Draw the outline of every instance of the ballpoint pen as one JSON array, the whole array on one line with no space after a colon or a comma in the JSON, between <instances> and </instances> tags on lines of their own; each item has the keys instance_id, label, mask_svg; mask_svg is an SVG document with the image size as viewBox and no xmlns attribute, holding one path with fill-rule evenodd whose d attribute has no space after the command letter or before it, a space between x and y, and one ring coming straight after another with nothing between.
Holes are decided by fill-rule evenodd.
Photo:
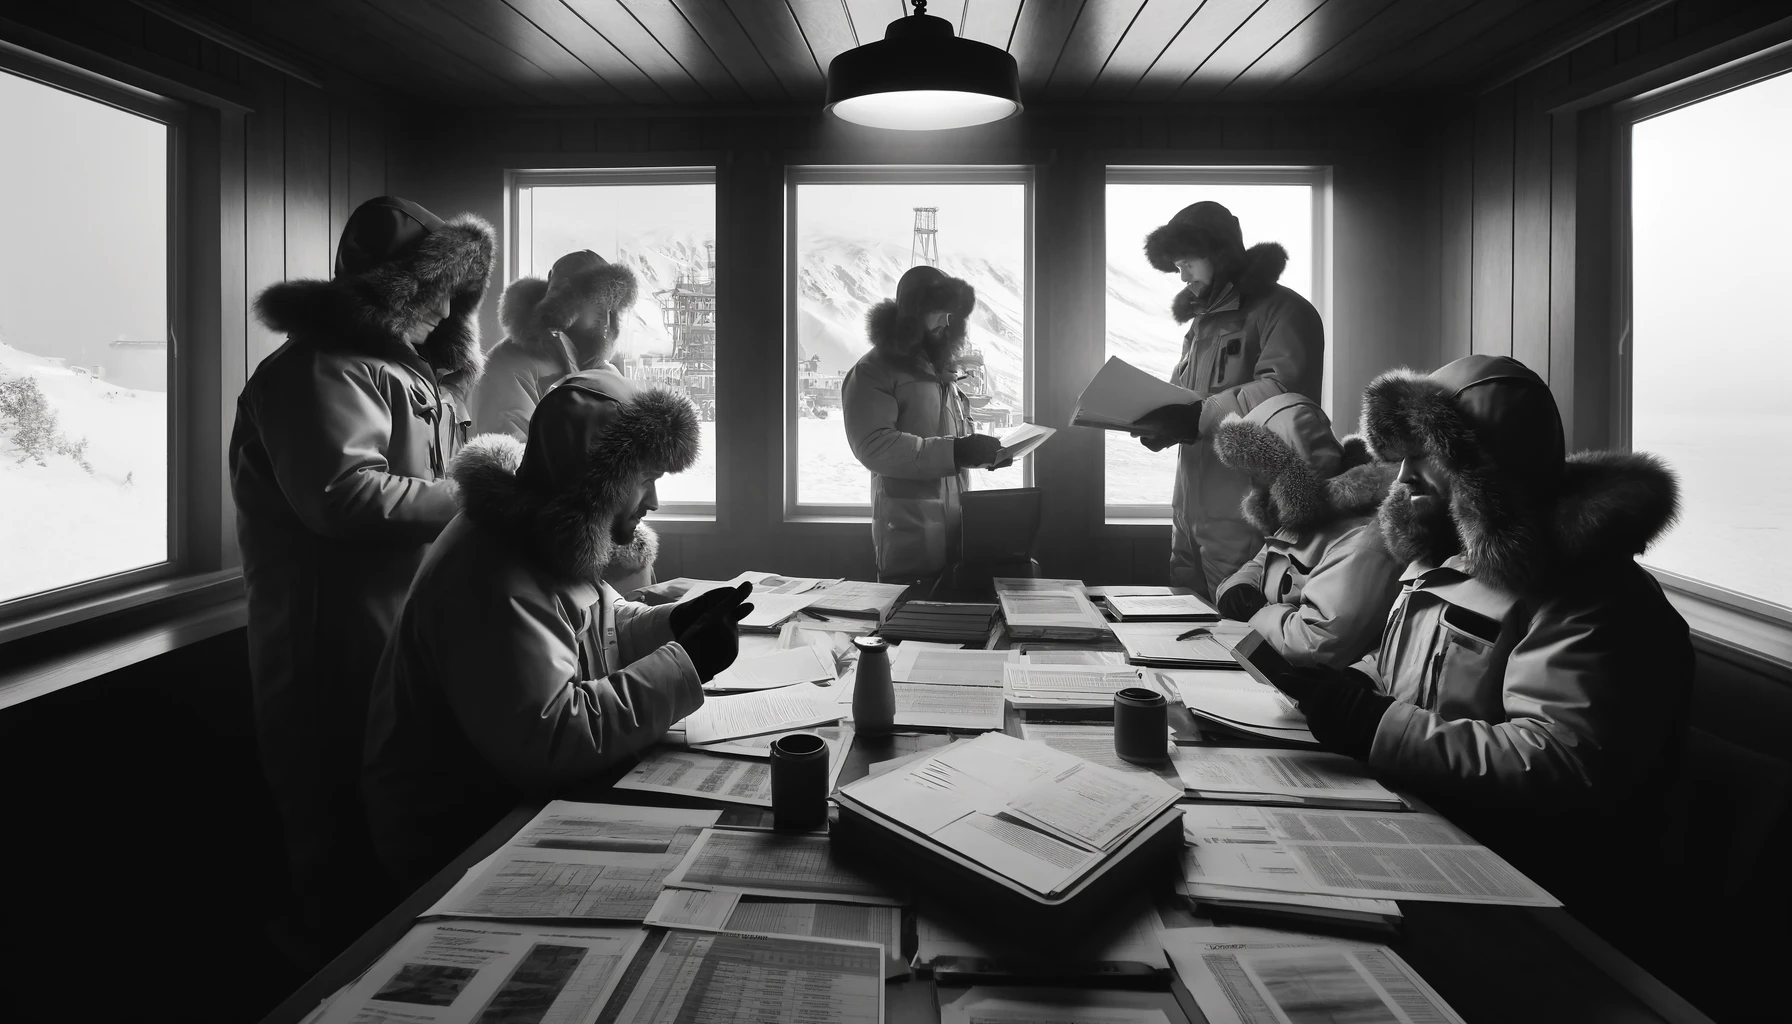
<instances>
[{"instance_id":1,"label":"ballpoint pen","mask_svg":"<svg viewBox=\"0 0 1792 1024\"><path fill-rule=\"evenodd\" d=\"M1177 636L1175 641L1181 641L1200 636L1211 635L1211 630L1205 627L1197 627Z\"/></svg>"}]
</instances>

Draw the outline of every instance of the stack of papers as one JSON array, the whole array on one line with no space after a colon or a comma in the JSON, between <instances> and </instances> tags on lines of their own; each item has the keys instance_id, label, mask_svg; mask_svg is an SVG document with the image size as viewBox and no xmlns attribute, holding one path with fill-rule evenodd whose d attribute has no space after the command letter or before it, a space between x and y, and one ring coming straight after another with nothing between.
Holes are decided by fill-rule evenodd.
<instances>
[{"instance_id":1,"label":"stack of papers","mask_svg":"<svg viewBox=\"0 0 1792 1024\"><path fill-rule=\"evenodd\" d=\"M1001 446L993 462L998 463L1008 460L1019 460L1039 447L1055 433L1057 429L1033 424L1023 424L1000 438Z\"/></svg>"},{"instance_id":2,"label":"stack of papers","mask_svg":"<svg viewBox=\"0 0 1792 1024\"><path fill-rule=\"evenodd\" d=\"M1087 426L1113 430L1132 430L1139 419L1155 409L1168 405L1193 404L1201 399L1200 395L1153 376L1118 357L1111 357L1078 398L1071 420L1072 426Z\"/></svg>"},{"instance_id":3,"label":"stack of papers","mask_svg":"<svg viewBox=\"0 0 1792 1024\"><path fill-rule=\"evenodd\" d=\"M1042 743L1055 749L1124 773L1155 774L1174 787L1183 785L1174 766L1174 759L1180 756L1180 750L1173 745L1166 729L1165 762L1162 766L1146 767L1122 760L1118 755L1115 746L1113 724L1107 723L1048 724L1028 721L1020 723L1022 738Z\"/></svg>"},{"instance_id":4,"label":"stack of papers","mask_svg":"<svg viewBox=\"0 0 1792 1024\"><path fill-rule=\"evenodd\" d=\"M1180 595L1111 595L1104 599L1122 621L1171 621L1218 622L1223 618L1213 607L1194 594Z\"/></svg>"},{"instance_id":5,"label":"stack of papers","mask_svg":"<svg viewBox=\"0 0 1792 1024\"><path fill-rule=\"evenodd\" d=\"M819 596L807 610L825 617L839 616L868 619L881 622L888 618L907 589L904 585L845 580L823 584L815 589Z\"/></svg>"},{"instance_id":6,"label":"stack of papers","mask_svg":"<svg viewBox=\"0 0 1792 1024\"><path fill-rule=\"evenodd\" d=\"M1168 667L1232 669L1242 673L1231 653L1232 646L1249 633L1249 626L1243 623L1219 621L1194 625L1184 622L1146 622L1115 622L1110 629L1126 650L1128 660L1135 664ZM1183 637L1195 629L1200 631L1196 635Z\"/></svg>"},{"instance_id":7,"label":"stack of papers","mask_svg":"<svg viewBox=\"0 0 1792 1024\"><path fill-rule=\"evenodd\" d=\"M1317 741L1308 730L1305 717L1286 695L1239 670L1164 671L1156 673L1178 692L1184 704L1193 715L1237 732L1290 743L1317 746Z\"/></svg>"},{"instance_id":8,"label":"stack of papers","mask_svg":"<svg viewBox=\"0 0 1792 1024\"><path fill-rule=\"evenodd\" d=\"M674 725L671 730L682 730L686 744L708 744L729 739L832 723L843 717L835 688L803 684L732 695L707 698L698 710Z\"/></svg>"},{"instance_id":9,"label":"stack of papers","mask_svg":"<svg viewBox=\"0 0 1792 1024\"><path fill-rule=\"evenodd\" d=\"M1012 591L1075 590L1083 588L1083 584L1081 580L1034 578L994 577L992 583L994 590L999 594Z\"/></svg>"},{"instance_id":10,"label":"stack of papers","mask_svg":"<svg viewBox=\"0 0 1792 1024\"><path fill-rule=\"evenodd\" d=\"M706 692L720 693L769 689L811 682L831 683L837 678L836 663L831 646L827 649L812 645L803 645L771 654L748 658L739 658L728 668L719 673L703 686Z\"/></svg>"},{"instance_id":11,"label":"stack of papers","mask_svg":"<svg viewBox=\"0 0 1792 1024\"><path fill-rule=\"evenodd\" d=\"M1319 751L1208 747L1190 747L1178 751L1174 767L1188 795L1196 799L1302 806L1376 810L1399 810L1407 807L1406 801L1367 775L1361 762L1347 756Z\"/></svg>"},{"instance_id":12,"label":"stack of papers","mask_svg":"<svg viewBox=\"0 0 1792 1024\"><path fill-rule=\"evenodd\" d=\"M1003 728L1005 707L1002 683L1002 667L1015 656L1010 651L964 650L952 646L907 640L895 649L891 666L895 704L895 726L906 728L937 728L987 732ZM842 705L849 705L856 682L856 666L853 681L838 698Z\"/></svg>"},{"instance_id":13,"label":"stack of papers","mask_svg":"<svg viewBox=\"0 0 1792 1024\"><path fill-rule=\"evenodd\" d=\"M1209 1024L1257 1024L1261 1021L1423 1021L1435 1024L1462 1024L1462 1020L1416 972L1392 950L1382 945L1345 942L1295 933L1274 933L1259 929L1193 928L1168 930L1162 940L1178 974Z\"/></svg>"},{"instance_id":14,"label":"stack of papers","mask_svg":"<svg viewBox=\"0 0 1792 1024\"><path fill-rule=\"evenodd\" d=\"M984 644L994 629L997 616L1001 609L995 605L911 600L905 603L890 616L879 632L884 638L895 641L912 640Z\"/></svg>"},{"instance_id":15,"label":"stack of papers","mask_svg":"<svg viewBox=\"0 0 1792 1024\"><path fill-rule=\"evenodd\" d=\"M1053 645L1029 644L1018 647L1024 664L1036 666L1080 665L1085 666L1123 666L1127 664L1124 653L1120 651L1094 650L1083 648L1061 648Z\"/></svg>"},{"instance_id":16,"label":"stack of papers","mask_svg":"<svg viewBox=\"0 0 1792 1024\"><path fill-rule=\"evenodd\" d=\"M1210 884L1199 886L1199 895L1190 894L1188 883L1178 883L1178 891L1189 897L1194 907L1215 918L1229 918L1295 928L1344 925L1357 929L1398 932L1404 916L1396 901L1304 893L1290 893Z\"/></svg>"},{"instance_id":17,"label":"stack of papers","mask_svg":"<svg viewBox=\"0 0 1792 1024\"><path fill-rule=\"evenodd\" d=\"M664 882L670 888L725 891L748 895L899 906L904 902L837 860L828 835L761 830L706 828Z\"/></svg>"},{"instance_id":18,"label":"stack of papers","mask_svg":"<svg viewBox=\"0 0 1792 1024\"><path fill-rule=\"evenodd\" d=\"M1117 691L1131 687L1156 688L1142 678L1140 670L1131 666L1039 665L1028 662L1006 664L1004 682L1007 701L1016 708L1111 708Z\"/></svg>"},{"instance_id":19,"label":"stack of papers","mask_svg":"<svg viewBox=\"0 0 1792 1024\"><path fill-rule=\"evenodd\" d=\"M773 806L769 761L658 746L647 753L630 773L615 783L613 788L688 797L766 808ZM851 730L814 730L823 735L829 747L828 790L832 792L851 745ZM765 735L765 753L759 756L769 758L770 742L785 733Z\"/></svg>"},{"instance_id":20,"label":"stack of papers","mask_svg":"<svg viewBox=\"0 0 1792 1024\"><path fill-rule=\"evenodd\" d=\"M1016 660L1017 654L1008 650L963 649L910 641L898 645L891 659L891 676L894 681L905 682L988 686L1000 688L1004 682L1004 670Z\"/></svg>"},{"instance_id":21,"label":"stack of papers","mask_svg":"<svg viewBox=\"0 0 1792 1024\"><path fill-rule=\"evenodd\" d=\"M1106 635L1108 627L1106 621L1079 588L1054 590L1004 591L998 594L1003 615L1011 636L1016 639L1070 640L1096 640Z\"/></svg>"}]
</instances>

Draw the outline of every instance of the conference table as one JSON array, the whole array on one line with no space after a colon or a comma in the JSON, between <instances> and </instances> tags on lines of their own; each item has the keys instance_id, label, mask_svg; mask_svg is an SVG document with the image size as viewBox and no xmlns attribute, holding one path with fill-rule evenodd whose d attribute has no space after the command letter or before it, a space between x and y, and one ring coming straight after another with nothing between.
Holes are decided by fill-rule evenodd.
<instances>
[{"instance_id":1,"label":"conference table","mask_svg":"<svg viewBox=\"0 0 1792 1024\"><path fill-rule=\"evenodd\" d=\"M1397 937L1380 939L1399 953L1468 1024L1629 1024L1710 1024L1706 1016L1575 919L1567 910L1400 900L1404 921ZM264 1018L264 1024L299 1024L327 998L355 980L412 927L418 915L442 897L472 867L503 845L533 818L541 804L519 805ZM719 824L770 828L770 811L610 788L634 765L628 762L566 798L616 804L724 808ZM938 1002L951 998L958 980L916 975L886 982L886 1020L891 1024L932 1024L939 1020ZM840 785L865 776L870 766L951 741L951 733L906 731L883 737L856 736L840 774ZM1170 1020L1207 1021L1178 980L1145 980L1146 987L1159 992ZM1180 734L1199 730L1184 708L1172 705L1172 725ZM1017 734L1021 713L1008 709L1006 733ZM1203 741L1245 745L1238 737Z\"/></svg>"}]
</instances>

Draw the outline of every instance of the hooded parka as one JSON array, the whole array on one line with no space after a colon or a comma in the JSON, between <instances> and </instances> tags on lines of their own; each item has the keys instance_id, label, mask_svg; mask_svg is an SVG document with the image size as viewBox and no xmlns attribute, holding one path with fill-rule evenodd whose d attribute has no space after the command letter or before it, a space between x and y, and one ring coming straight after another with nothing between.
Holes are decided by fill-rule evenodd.
<instances>
[{"instance_id":1,"label":"hooded parka","mask_svg":"<svg viewBox=\"0 0 1792 1024\"><path fill-rule=\"evenodd\" d=\"M1664 793L1679 762L1694 661L1687 625L1666 599L1658 582L1633 560L1677 517L1677 484L1662 462L1644 453L1584 452L1565 457L1561 422L1546 384L1522 364L1507 357L1469 356L1424 377L1401 369L1377 378L1364 393L1363 430L1377 457L1394 462L1423 452L1445 470L1460 551L1439 559L1413 521L1405 484L1395 484L1379 516L1390 551L1408 564L1379 649L1358 666L1393 700L1375 731L1368 764L1380 775L1413 789L1573 904L1566 892L1611 891L1628 868L1648 863Z\"/></svg>"},{"instance_id":2,"label":"hooded parka","mask_svg":"<svg viewBox=\"0 0 1792 1024\"><path fill-rule=\"evenodd\" d=\"M939 573L958 556L961 492L971 486L969 473L958 469L953 439L972 432L970 405L949 357L938 365L928 360L924 347L926 314L944 310L952 315L941 347L954 354L964 338L966 322L975 305L975 290L966 282L926 266L911 268L898 283L896 299L880 302L867 313L867 331L872 347L845 376L842 388L843 423L854 455L872 474L871 487L873 543L880 580L909 582Z\"/></svg>"},{"instance_id":3,"label":"hooded parka","mask_svg":"<svg viewBox=\"0 0 1792 1024\"><path fill-rule=\"evenodd\" d=\"M1240 507L1244 518L1266 538L1255 557L1220 585L1215 601L1236 586L1256 589L1266 601L1248 623L1292 664L1347 667L1375 648L1397 592L1402 565L1387 551L1375 516L1395 476L1395 466L1375 461L1359 437L1338 441L1325 414L1316 403L1302 395L1284 393L1257 405L1246 417L1230 416L1214 431L1214 452L1226 467L1244 472L1256 481Z\"/></svg>"},{"instance_id":4,"label":"hooded parka","mask_svg":"<svg viewBox=\"0 0 1792 1024\"><path fill-rule=\"evenodd\" d=\"M371 706L363 777L369 820L381 860L408 891L437 871L521 800L559 797L658 740L667 728L702 705L701 677L670 631L671 605L654 608L625 601L601 577L613 553L612 523L630 510L636 487L646 477L683 471L696 459L699 441L696 415L687 400L665 389L643 389L612 371L595 370L568 377L547 394L535 413L527 447L504 435L481 435L463 450L452 467L461 510L420 568L380 667Z\"/></svg>"},{"instance_id":5,"label":"hooded parka","mask_svg":"<svg viewBox=\"0 0 1792 1024\"><path fill-rule=\"evenodd\" d=\"M1241 502L1251 487L1248 474L1224 466L1213 449L1212 434L1228 415L1244 415L1260 403L1282 393L1299 393L1318 402L1322 388L1324 333L1320 316L1308 300L1278 282L1289 256L1279 243L1261 243L1244 250L1239 223L1220 203L1202 202L1191 205L1146 237L1145 254L1154 268L1166 273L1176 272L1176 259L1204 256L1232 272L1216 278L1199 300L1185 287L1172 302L1175 321L1187 325L1181 355L1170 381L1203 397L1197 442L1178 445L1178 471L1173 490L1170 582L1208 596L1257 550L1263 537L1240 513Z\"/></svg>"},{"instance_id":6,"label":"hooded parka","mask_svg":"<svg viewBox=\"0 0 1792 1024\"><path fill-rule=\"evenodd\" d=\"M473 433L506 434L520 442L527 440L530 418L542 395L565 376L585 370L613 368L606 351L582 351L565 331L584 310L593 308L614 321L627 314L637 300L637 278L627 266L609 262L588 249L562 256L551 269L548 278L522 277L507 287L501 297L498 316L507 335L487 353L486 366L473 400ZM635 543L627 552L618 552L606 571L606 581L624 594L654 583L653 563L659 541L653 529L642 523Z\"/></svg>"},{"instance_id":7,"label":"hooded parka","mask_svg":"<svg viewBox=\"0 0 1792 1024\"><path fill-rule=\"evenodd\" d=\"M411 202L384 196L361 205L345 225L331 281L297 280L270 286L254 303L258 317L288 340L260 363L239 397L230 448L230 472L247 593L249 657L260 758L283 823L305 924L331 930L337 917L319 902L339 897L370 860L357 793L363 729L373 673L412 576L455 509L445 467L467 434L466 398L481 368L476 316L491 264L494 237L488 224L470 214L444 222ZM450 310L419 347L403 340L414 326L436 315L445 296Z\"/></svg>"}]
</instances>

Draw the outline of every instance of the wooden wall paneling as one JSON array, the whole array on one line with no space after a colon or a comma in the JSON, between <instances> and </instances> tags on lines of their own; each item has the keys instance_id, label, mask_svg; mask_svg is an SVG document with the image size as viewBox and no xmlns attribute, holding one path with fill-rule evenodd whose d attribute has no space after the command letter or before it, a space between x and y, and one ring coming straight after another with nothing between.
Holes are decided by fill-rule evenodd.
<instances>
[{"instance_id":1,"label":"wooden wall paneling","mask_svg":"<svg viewBox=\"0 0 1792 1024\"><path fill-rule=\"evenodd\" d=\"M1147 0L1107 56L1094 82L1084 91L1088 98L1116 99L1130 94L1144 75L1157 61L1203 4L1203 0Z\"/></svg>"},{"instance_id":2,"label":"wooden wall paneling","mask_svg":"<svg viewBox=\"0 0 1792 1024\"><path fill-rule=\"evenodd\" d=\"M1265 49L1224 88L1222 94L1225 99L1262 98L1394 5L1394 0L1328 0Z\"/></svg>"},{"instance_id":3,"label":"wooden wall paneling","mask_svg":"<svg viewBox=\"0 0 1792 1024\"><path fill-rule=\"evenodd\" d=\"M1400 365L1429 369L1438 363L1436 332L1427 330L1423 296L1436 285L1416 244L1421 226L1412 218L1414 196L1424 195L1424 167L1405 152L1365 154L1334 167L1330 312L1326 324L1331 366L1325 385L1331 392L1330 414L1340 436L1357 429L1362 391L1376 375Z\"/></svg>"},{"instance_id":4,"label":"wooden wall paneling","mask_svg":"<svg viewBox=\"0 0 1792 1024\"><path fill-rule=\"evenodd\" d=\"M756 98L724 63L672 0L614 0L626 9L691 76L711 96L721 102L738 102ZM579 0L582 5L592 0Z\"/></svg>"},{"instance_id":5,"label":"wooden wall paneling","mask_svg":"<svg viewBox=\"0 0 1792 1024\"><path fill-rule=\"evenodd\" d=\"M669 0L697 34L753 99L761 101L783 101L791 97L733 13L726 4L708 0Z\"/></svg>"},{"instance_id":6,"label":"wooden wall paneling","mask_svg":"<svg viewBox=\"0 0 1792 1024\"><path fill-rule=\"evenodd\" d=\"M1280 97L1318 93L1331 83L1401 47L1406 42L1428 31L1471 4L1474 0L1394 0L1360 27L1288 75L1273 92Z\"/></svg>"},{"instance_id":7,"label":"wooden wall paneling","mask_svg":"<svg viewBox=\"0 0 1792 1024\"><path fill-rule=\"evenodd\" d=\"M350 111L347 208L350 212L369 199L388 194L388 140L386 120L381 113L364 105L357 105Z\"/></svg>"},{"instance_id":8,"label":"wooden wall paneling","mask_svg":"<svg viewBox=\"0 0 1792 1024\"><path fill-rule=\"evenodd\" d=\"M716 223L717 423L735 423L736 429L716 431L717 530L736 537L770 538L781 534L784 460L784 379L787 363L784 311L784 206L782 199L783 168L763 151L740 155L718 171Z\"/></svg>"},{"instance_id":9,"label":"wooden wall paneling","mask_svg":"<svg viewBox=\"0 0 1792 1024\"><path fill-rule=\"evenodd\" d=\"M1097 0L1086 4L1043 88L1027 97L1048 100L1067 100L1080 98L1090 89L1145 6L1146 0Z\"/></svg>"},{"instance_id":10,"label":"wooden wall paneling","mask_svg":"<svg viewBox=\"0 0 1792 1024\"><path fill-rule=\"evenodd\" d=\"M502 81L507 102L538 105L577 103L585 100L582 91L568 85L509 46L430 0L364 0L381 18L372 25L397 45L430 48L430 59L445 67L467 67L487 80ZM342 8L336 4L332 13ZM507 98L520 95L521 100Z\"/></svg>"},{"instance_id":11,"label":"wooden wall paneling","mask_svg":"<svg viewBox=\"0 0 1792 1024\"><path fill-rule=\"evenodd\" d=\"M1006 49L1011 45L1024 0L965 0L960 35Z\"/></svg>"},{"instance_id":12,"label":"wooden wall paneling","mask_svg":"<svg viewBox=\"0 0 1792 1024\"><path fill-rule=\"evenodd\" d=\"M1152 101L1167 100L1237 31L1242 27L1266 0L1209 0L1197 10L1139 79L1130 94L1135 100Z\"/></svg>"},{"instance_id":13,"label":"wooden wall paneling","mask_svg":"<svg viewBox=\"0 0 1792 1024\"><path fill-rule=\"evenodd\" d=\"M1564 34L1571 31L1591 9L1599 5L1603 0L1550 0L1546 3L1529 3L1487 27L1448 52L1435 54L1400 79L1402 85L1420 88L1451 83L1480 81L1506 67L1513 54L1548 49Z\"/></svg>"},{"instance_id":14,"label":"wooden wall paneling","mask_svg":"<svg viewBox=\"0 0 1792 1024\"><path fill-rule=\"evenodd\" d=\"M327 41L327 48L344 47L345 55L365 50L372 59L357 59L357 65L374 69L388 86L414 95L425 90L445 98L527 105L546 102L547 97L516 84L483 61L471 59L439 41L435 34L417 32L392 14L386 7L362 0L314 0L315 13L278 12L283 20L276 38L300 39L314 46ZM253 11L271 5L241 5ZM319 31L328 31L327 40L318 36ZM392 68L389 74L379 69Z\"/></svg>"},{"instance_id":15,"label":"wooden wall paneling","mask_svg":"<svg viewBox=\"0 0 1792 1024\"><path fill-rule=\"evenodd\" d=\"M856 35L853 20L839 0L789 0L789 6L796 19L808 48L824 76L833 58L863 42L882 38L882 28L878 28L872 39L862 40Z\"/></svg>"},{"instance_id":16,"label":"wooden wall paneling","mask_svg":"<svg viewBox=\"0 0 1792 1024\"><path fill-rule=\"evenodd\" d=\"M1034 94L1043 89L1056 67L1074 29L1081 25L1080 18L1086 6L1086 0L1033 0L1022 6L1014 28L1010 50L1017 62L1023 96Z\"/></svg>"},{"instance_id":17,"label":"wooden wall paneling","mask_svg":"<svg viewBox=\"0 0 1792 1024\"><path fill-rule=\"evenodd\" d=\"M1173 97L1178 101L1187 102L1215 97L1259 61L1282 40L1327 5L1327 0L1267 0L1184 81Z\"/></svg>"},{"instance_id":18,"label":"wooden wall paneling","mask_svg":"<svg viewBox=\"0 0 1792 1024\"><path fill-rule=\"evenodd\" d=\"M619 0L557 0L593 28L612 46L675 102L694 103L710 100L732 102L742 97L741 92L709 54L710 65L684 63ZM699 81L701 75L707 75L707 81Z\"/></svg>"},{"instance_id":19,"label":"wooden wall paneling","mask_svg":"<svg viewBox=\"0 0 1792 1024\"><path fill-rule=\"evenodd\" d=\"M673 100L673 93L659 84L592 25L561 0L503 0L521 17L536 27L623 100L639 104L663 104ZM687 93L686 99L695 99L694 94Z\"/></svg>"},{"instance_id":20,"label":"wooden wall paneling","mask_svg":"<svg viewBox=\"0 0 1792 1024\"><path fill-rule=\"evenodd\" d=\"M420 27L425 24L463 54L488 62L558 102L612 104L626 102L628 98L539 26L506 3L487 0L427 0L427 4L412 1L398 5L406 9L411 24Z\"/></svg>"},{"instance_id":21,"label":"wooden wall paneling","mask_svg":"<svg viewBox=\"0 0 1792 1024\"><path fill-rule=\"evenodd\" d=\"M1576 329L1577 226L1576 222L1578 175L1577 117L1571 114L1548 115L1551 129L1549 371L1547 375L1568 435L1570 449L1589 446L1577 432L1575 365Z\"/></svg>"},{"instance_id":22,"label":"wooden wall paneling","mask_svg":"<svg viewBox=\"0 0 1792 1024\"><path fill-rule=\"evenodd\" d=\"M790 96L803 99L817 99L824 94L826 61L813 52L805 34L786 0L727 0L735 18Z\"/></svg>"},{"instance_id":23,"label":"wooden wall paneling","mask_svg":"<svg viewBox=\"0 0 1792 1024\"><path fill-rule=\"evenodd\" d=\"M1577 204L1574 214L1575 252L1573 359L1573 423L1569 426L1571 442L1578 448L1608 447L1616 443L1614 393L1617 381L1617 348L1612 309L1615 265L1618 254L1613 249L1612 117L1609 110L1581 111L1576 125L1575 194L1588 200Z\"/></svg>"},{"instance_id":24,"label":"wooden wall paneling","mask_svg":"<svg viewBox=\"0 0 1792 1024\"><path fill-rule=\"evenodd\" d=\"M287 278L328 278L333 248L328 233L330 222L330 122L328 97L322 91L288 80L285 92L285 268Z\"/></svg>"},{"instance_id":25,"label":"wooden wall paneling","mask_svg":"<svg viewBox=\"0 0 1792 1024\"><path fill-rule=\"evenodd\" d=\"M339 97L330 97L329 102L329 214L326 241L330 258L333 262L335 242L339 239L348 215L353 209L349 197L352 108L356 105Z\"/></svg>"},{"instance_id":26,"label":"wooden wall paneling","mask_svg":"<svg viewBox=\"0 0 1792 1024\"><path fill-rule=\"evenodd\" d=\"M1440 283L1440 326L1438 360L1439 364L1470 354L1474 237L1474 129L1472 113L1466 112L1445 121L1440 158L1441 214L1438 260Z\"/></svg>"},{"instance_id":27,"label":"wooden wall paneling","mask_svg":"<svg viewBox=\"0 0 1792 1024\"><path fill-rule=\"evenodd\" d=\"M1539 71L1515 83L1512 355L1548 380L1550 373L1550 339L1552 128L1549 115L1541 109L1541 96L1548 90ZM1550 65L1566 76L1566 62L1558 61Z\"/></svg>"},{"instance_id":28,"label":"wooden wall paneling","mask_svg":"<svg viewBox=\"0 0 1792 1024\"><path fill-rule=\"evenodd\" d=\"M1513 115L1514 88L1507 86L1479 99L1474 105L1473 246L1473 280L1471 296L1471 352L1510 355L1512 348L1513 245Z\"/></svg>"},{"instance_id":29,"label":"wooden wall paneling","mask_svg":"<svg viewBox=\"0 0 1792 1024\"><path fill-rule=\"evenodd\" d=\"M264 288L286 278L285 207L285 78L255 63L243 64L245 83L255 100L255 109L246 117L244 130L245 246L246 324L248 351L247 364L250 372L283 341L282 337L262 326L253 316L252 303Z\"/></svg>"}]
</instances>

